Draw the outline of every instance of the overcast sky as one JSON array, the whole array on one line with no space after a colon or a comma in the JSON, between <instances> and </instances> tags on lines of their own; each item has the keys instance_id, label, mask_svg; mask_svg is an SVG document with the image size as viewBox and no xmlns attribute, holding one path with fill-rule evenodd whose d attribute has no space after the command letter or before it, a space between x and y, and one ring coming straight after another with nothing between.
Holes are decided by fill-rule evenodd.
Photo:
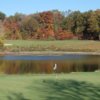
<instances>
[{"instance_id":1,"label":"overcast sky","mask_svg":"<svg viewBox=\"0 0 100 100\"><path fill-rule=\"evenodd\" d=\"M5 14L9 16L10 15L12 15L16 13L17 12L27 14L29 14L37 12L45 11L49 10L53 10L57 9L61 11L65 11L70 9L71 10L76 11L74 10L79 10L83 12L85 11L98 9L100 8L100 0L1 0L0 3L0 11L4 12Z\"/></svg>"}]
</instances>

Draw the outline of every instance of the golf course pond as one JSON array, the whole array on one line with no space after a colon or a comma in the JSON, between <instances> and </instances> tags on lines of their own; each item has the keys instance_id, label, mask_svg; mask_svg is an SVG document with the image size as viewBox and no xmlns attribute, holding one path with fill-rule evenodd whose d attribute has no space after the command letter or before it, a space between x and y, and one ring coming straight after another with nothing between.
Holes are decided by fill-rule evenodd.
<instances>
[{"instance_id":1,"label":"golf course pond","mask_svg":"<svg viewBox=\"0 0 100 100\"><path fill-rule=\"evenodd\" d=\"M51 55L47 56L49 55L41 56L43 55L39 56L35 55L36 56L28 55L22 55L18 56L20 55L14 56L16 55L10 55L0 56L0 73L9 74L23 74L30 73L34 74L39 73L39 74L43 73L41 74L59 73L63 73L78 72L92 72L99 71L100 69L100 56L98 55L79 55L67 54L65 55L54 55L56 56Z\"/></svg>"}]
</instances>

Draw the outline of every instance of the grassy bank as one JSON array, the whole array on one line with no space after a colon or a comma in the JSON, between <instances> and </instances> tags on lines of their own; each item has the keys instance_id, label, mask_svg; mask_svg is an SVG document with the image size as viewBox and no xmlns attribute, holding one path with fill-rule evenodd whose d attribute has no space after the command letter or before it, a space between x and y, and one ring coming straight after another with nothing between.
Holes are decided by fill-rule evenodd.
<instances>
[{"instance_id":1,"label":"grassy bank","mask_svg":"<svg viewBox=\"0 0 100 100\"><path fill-rule=\"evenodd\" d=\"M100 52L100 41L87 41L83 40L85 41L81 40L72 40L56 41L38 41L22 40L6 40L5 43L7 44L11 44L13 45L5 46L4 49L6 51L14 52L33 51L63 51L67 52L65 51L70 52L68 51L73 52Z\"/></svg>"},{"instance_id":2,"label":"grassy bank","mask_svg":"<svg viewBox=\"0 0 100 100\"><path fill-rule=\"evenodd\" d=\"M95 72L93 73L79 73L61 74L57 75L57 76L53 74L51 75L10 75L12 76L4 75L0 75L0 100L100 100L100 82L99 78L100 74L99 72Z\"/></svg>"}]
</instances>

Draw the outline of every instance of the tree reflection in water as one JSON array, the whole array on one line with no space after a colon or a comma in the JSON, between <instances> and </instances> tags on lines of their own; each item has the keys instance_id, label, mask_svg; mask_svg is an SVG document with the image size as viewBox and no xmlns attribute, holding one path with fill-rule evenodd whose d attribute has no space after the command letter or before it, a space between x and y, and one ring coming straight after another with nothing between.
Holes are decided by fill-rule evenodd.
<instances>
[{"instance_id":1,"label":"tree reflection in water","mask_svg":"<svg viewBox=\"0 0 100 100\"><path fill-rule=\"evenodd\" d=\"M18 61L18 60L16 61L15 59L14 61L8 60L0 60L0 71L1 73L12 74L17 74L32 73L46 73L48 74L53 73L53 67L56 62L57 66L56 72L58 73L62 73L77 72L92 72L98 69L100 69L100 63L95 61L91 62L87 61L75 61L71 60L73 61L61 60L62 61L58 60L59 61L55 60L41 61L31 61L33 60L29 61L23 60Z\"/></svg>"}]
</instances>

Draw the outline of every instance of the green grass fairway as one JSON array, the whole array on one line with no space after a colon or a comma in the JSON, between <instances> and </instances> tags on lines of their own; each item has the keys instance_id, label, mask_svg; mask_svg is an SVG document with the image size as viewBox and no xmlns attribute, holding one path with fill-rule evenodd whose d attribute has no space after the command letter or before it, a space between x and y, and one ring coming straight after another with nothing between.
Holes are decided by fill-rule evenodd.
<instances>
[{"instance_id":1,"label":"green grass fairway","mask_svg":"<svg viewBox=\"0 0 100 100\"><path fill-rule=\"evenodd\" d=\"M0 100L100 100L100 72L96 72L92 73L93 72L89 73L77 73L61 74L56 75L54 74L46 75L40 74L34 75L28 74L30 75L0 75Z\"/></svg>"},{"instance_id":2,"label":"green grass fairway","mask_svg":"<svg viewBox=\"0 0 100 100\"><path fill-rule=\"evenodd\" d=\"M100 41L95 41L89 40L91 41L87 40L65 40L59 41L61 40L55 41L46 41L40 40L42 41L38 40L40 41L35 40L37 41L33 40L34 41L30 40L6 40L5 43L11 44L14 46L8 46L7 48L5 47L7 51L13 51L17 52L24 51L71 51L69 52L73 51L71 52L76 51L74 52L79 51L79 52L81 51L90 52L88 51L95 52L100 52Z\"/></svg>"}]
</instances>

